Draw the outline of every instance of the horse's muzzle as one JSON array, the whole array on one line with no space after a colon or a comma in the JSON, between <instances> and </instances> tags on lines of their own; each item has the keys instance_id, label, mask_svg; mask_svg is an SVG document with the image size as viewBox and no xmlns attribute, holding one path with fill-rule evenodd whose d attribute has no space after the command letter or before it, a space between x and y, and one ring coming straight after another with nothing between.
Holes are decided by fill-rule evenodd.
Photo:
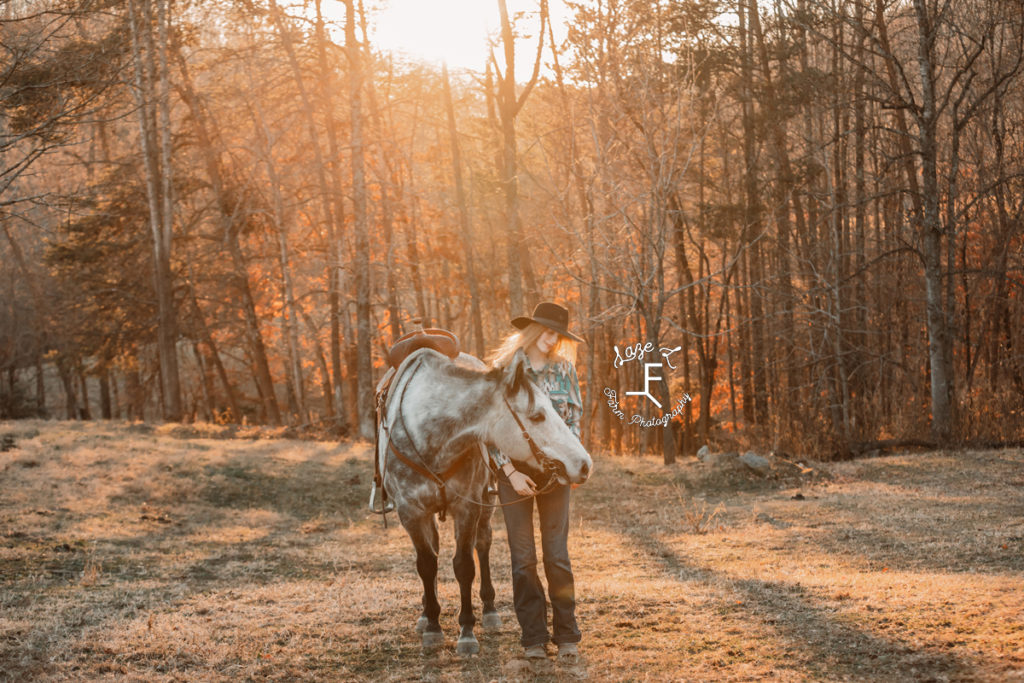
<instances>
[{"instance_id":1,"label":"horse's muzzle","mask_svg":"<svg viewBox=\"0 0 1024 683\"><path fill-rule=\"evenodd\" d=\"M580 472L581 482L585 482L589 478L590 472L590 467L585 461L581 466Z\"/></svg>"}]
</instances>

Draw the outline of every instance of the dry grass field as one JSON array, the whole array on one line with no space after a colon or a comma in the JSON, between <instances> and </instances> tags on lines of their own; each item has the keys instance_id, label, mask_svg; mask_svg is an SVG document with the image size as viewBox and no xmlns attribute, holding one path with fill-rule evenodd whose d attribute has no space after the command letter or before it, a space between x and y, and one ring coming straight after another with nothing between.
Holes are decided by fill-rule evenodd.
<instances>
[{"instance_id":1,"label":"dry grass field","mask_svg":"<svg viewBox=\"0 0 1024 683\"><path fill-rule=\"evenodd\" d=\"M225 439L218 430L97 423L0 422L0 434L13 434L15 447L0 454L0 680L279 681L490 681L494 680L693 681L1024 681L1024 452L1014 451L914 454L836 464L800 478L756 479L720 476L695 461L667 469L653 460L596 455L595 478L575 492L571 548L576 573L584 663L571 671L552 664L534 672L519 658L503 525L495 514L494 565L503 629L481 634L481 655L463 659L453 654L458 590L451 572L451 531L442 534L442 617L450 642L441 651L422 653L414 628L420 594L410 541L392 516L390 529L364 511L371 471L368 445L268 439L260 431Z\"/></svg>"}]
</instances>

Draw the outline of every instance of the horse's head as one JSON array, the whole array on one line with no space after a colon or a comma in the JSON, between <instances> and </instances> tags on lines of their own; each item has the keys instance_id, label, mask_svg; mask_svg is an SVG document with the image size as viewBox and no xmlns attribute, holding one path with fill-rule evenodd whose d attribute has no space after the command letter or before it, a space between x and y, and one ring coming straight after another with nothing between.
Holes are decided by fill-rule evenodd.
<instances>
[{"instance_id":1,"label":"horse's head","mask_svg":"<svg viewBox=\"0 0 1024 683\"><path fill-rule=\"evenodd\" d=\"M520 352L500 374L500 396L496 403L488 440L526 472L538 473L547 470L554 473L563 483L582 483L589 477L593 466L592 459L552 405L546 394L526 376L526 356Z\"/></svg>"}]
</instances>

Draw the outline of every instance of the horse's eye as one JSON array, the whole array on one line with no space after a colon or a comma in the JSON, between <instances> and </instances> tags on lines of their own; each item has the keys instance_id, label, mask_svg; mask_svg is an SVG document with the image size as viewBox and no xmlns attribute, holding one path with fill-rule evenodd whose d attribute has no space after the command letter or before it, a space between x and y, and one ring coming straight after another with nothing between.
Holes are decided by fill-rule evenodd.
<instances>
[{"instance_id":1,"label":"horse's eye","mask_svg":"<svg viewBox=\"0 0 1024 683\"><path fill-rule=\"evenodd\" d=\"M537 423L545 421L545 416L543 412L539 412L533 414L528 417L533 422Z\"/></svg>"}]
</instances>

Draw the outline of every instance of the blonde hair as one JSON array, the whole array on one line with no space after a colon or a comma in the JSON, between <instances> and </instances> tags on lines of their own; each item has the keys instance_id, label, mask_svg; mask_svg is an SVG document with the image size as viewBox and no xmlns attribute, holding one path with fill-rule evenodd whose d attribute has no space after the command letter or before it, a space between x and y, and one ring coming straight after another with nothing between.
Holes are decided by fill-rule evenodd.
<instances>
[{"instance_id":1,"label":"blonde hair","mask_svg":"<svg viewBox=\"0 0 1024 683\"><path fill-rule=\"evenodd\" d=\"M536 322L530 322L525 328L506 337L502 344L489 354L485 360L490 366L503 368L508 366L516 352L520 349L526 350L537 341L542 334L551 329ZM577 342L559 333L559 338L549 354L549 358L554 361L564 361L574 365L577 357Z\"/></svg>"}]
</instances>

